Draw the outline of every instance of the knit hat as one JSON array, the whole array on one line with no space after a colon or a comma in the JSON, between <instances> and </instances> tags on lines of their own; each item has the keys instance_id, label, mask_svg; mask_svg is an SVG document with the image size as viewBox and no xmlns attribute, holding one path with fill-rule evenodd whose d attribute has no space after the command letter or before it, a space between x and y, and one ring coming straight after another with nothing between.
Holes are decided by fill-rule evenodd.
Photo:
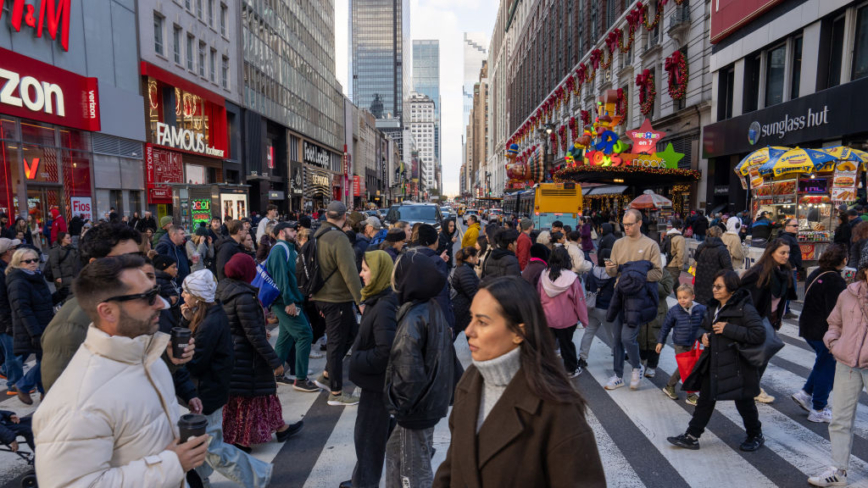
<instances>
[{"instance_id":1,"label":"knit hat","mask_svg":"<svg viewBox=\"0 0 868 488\"><path fill-rule=\"evenodd\" d=\"M173 265L177 264L177 260L172 257L160 254L155 256L152 262L155 269L159 271L164 271Z\"/></svg>"},{"instance_id":2,"label":"knit hat","mask_svg":"<svg viewBox=\"0 0 868 488\"><path fill-rule=\"evenodd\" d=\"M406 232L402 229L390 229L387 234L385 240L386 242L391 243L400 242L406 240Z\"/></svg>"},{"instance_id":3,"label":"knit hat","mask_svg":"<svg viewBox=\"0 0 868 488\"><path fill-rule=\"evenodd\" d=\"M165 216L160 219L160 227L162 228L173 223L173 218L170 216Z\"/></svg>"},{"instance_id":4,"label":"knit hat","mask_svg":"<svg viewBox=\"0 0 868 488\"><path fill-rule=\"evenodd\" d=\"M209 228L199 226L195 231L195 235L200 236L208 236L209 234Z\"/></svg>"},{"instance_id":5,"label":"knit hat","mask_svg":"<svg viewBox=\"0 0 868 488\"><path fill-rule=\"evenodd\" d=\"M217 281L212 272L206 268L192 273L185 278L182 285L183 290L194 297L198 300L207 303L213 303L215 299L215 295L217 286Z\"/></svg>"},{"instance_id":6,"label":"knit hat","mask_svg":"<svg viewBox=\"0 0 868 488\"><path fill-rule=\"evenodd\" d=\"M236 253L227 263L224 268L224 273L227 278L234 279L247 283L251 283L256 275L256 265L254 259L250 256L244 253Z\"/></svg>"},{"instance_id":7,"label":"knit hat","mask_svg":"<svg viewBox=\"0 0 868 488\"><path fill-rule=\"evenodd\" d=\"M437 232L435 228L429 224L422 224L418 229L418 243L423 246L429 246L434 243L438 241L438 236Z\"/></svg>"}]
</instances>

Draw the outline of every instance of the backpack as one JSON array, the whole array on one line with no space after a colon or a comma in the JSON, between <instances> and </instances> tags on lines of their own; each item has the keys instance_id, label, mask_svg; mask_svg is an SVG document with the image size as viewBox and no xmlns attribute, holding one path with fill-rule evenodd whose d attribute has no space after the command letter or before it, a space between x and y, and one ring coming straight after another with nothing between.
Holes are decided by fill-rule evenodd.
<instances>
[{"instance_id":1,"label":"backpack","mask_svg":"<svg viewBox=\"0 0 868 488\"><path fill-rule=\"evenodd\" d=\"M662 243L661 248L661 252L666 258L667 262L671 262L672 242L672 235L670 234L665 237Z\"/></svg>"},{"instance_id":2,"label":"backpack","mask_svg":"<svg viewBox=\"0 0 868 488\"><path fill-rule=\"evenodd\" d=\"M308 241L302 248L298 256L298 261L303 272L297 278L299 288L305 297L310 297L320 291L325 284L337 270L337 266L324 280L321 275L319 261L317 258L317 237L311 237ZM330 226L321 236L330 231L335 230Z\"/></svg>"},{"instance_id":3,"label":"backpack","mask_svg":"<svg viewBox=\"0 0 868 488\"><path fill-rule=\"evenodd\" d=\"M264 263L256 265L256 276L250 284L259 289L257 296L260 302L264 308L269 309L280 295L281 291L277 286L275 282L269 273L266 264ZM269 253L269 258L271 253L279 246L284 248L287 255L287 262L289 259L290 253L285 244L278 242L272 248Z\"/></svg>"}]
</instances>

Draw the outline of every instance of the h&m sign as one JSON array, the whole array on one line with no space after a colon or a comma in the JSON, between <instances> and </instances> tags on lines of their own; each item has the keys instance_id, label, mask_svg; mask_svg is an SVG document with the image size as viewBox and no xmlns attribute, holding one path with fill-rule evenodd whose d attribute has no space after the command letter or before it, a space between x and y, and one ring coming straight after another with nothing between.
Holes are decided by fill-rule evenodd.
<instances>
[{"instance_id":1,"label":"h&m sign","mask_svg":"<svg viewBox=\"0 0 868 488\"><path fill-rule=\"evenodd\" d=\"M36 30L36 37L42 37L44 26L48 26L48 33L52 40L57 40L58 31L61 36L60 42L65 51L69 52L69 26L70 0L32 0L40 2L38 13L35 6L27 3L23 0L9 0L12 5L9 17L11 25L16 32L20 32L22 24ZM6 4L7 0L0 0L0 20L2 20L4 11L7 9Z\"/></svg>"}]
</instances>

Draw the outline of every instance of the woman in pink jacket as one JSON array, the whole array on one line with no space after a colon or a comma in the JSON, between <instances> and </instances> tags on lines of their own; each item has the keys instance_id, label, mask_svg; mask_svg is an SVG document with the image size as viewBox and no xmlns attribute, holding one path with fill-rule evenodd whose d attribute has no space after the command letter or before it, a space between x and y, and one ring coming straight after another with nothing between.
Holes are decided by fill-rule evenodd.
<instances>
[{"instance_id":1,"label":"woman in pink jacket","mask_svg":"<svg viewBox=\"0 0 868 488\"><path fill-rule=\"evenodd\" d=\"M818 476L808 478L809 484L816 486L845 486L847 481L847 472L853 438L853 425L860 393L868 387L868 343L865 339L868 328L868 267L861 267L857 273L856 280L839 295L835 307L827 319L829 327L823 338L824 343L837 361L832 394L834 406L829 431L833 463L832 467Z\"/></svg>"},{"instance_id":2,"label":"woman in pink jacket","mask_svg":"<svg viewBox=\"0 0 868 488\"><path fill-rule=\"evenodd\" d=\"M573 336L580 321L584 327L588 325L588 314L583 289L577 274L571 271L572 263L569 253L564 247L555 247L549 259L548 266L542 274L538 287L539 294L549 328L560 344L561 354L567 372L571 379L582 373L582 368L579 366Z\"/></svg>"}]
</instances>

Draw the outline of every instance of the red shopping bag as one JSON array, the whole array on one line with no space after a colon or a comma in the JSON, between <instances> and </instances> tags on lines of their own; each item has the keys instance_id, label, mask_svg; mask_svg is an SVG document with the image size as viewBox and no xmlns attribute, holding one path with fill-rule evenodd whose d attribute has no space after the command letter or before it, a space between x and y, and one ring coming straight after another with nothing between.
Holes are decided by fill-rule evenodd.
<instances>
[{"instance_id":1,"label":"red shopping bag","mask_svg":"<svg viewBox=\"0 0 868 488\"><path fill-rule=\"evenodd\" d=\"M702 353L702 349L700 347L700 342L696 341L693 348L689 351L676 354L676 359L682 383L686 381L693 369Z\"/></svg>"}]
</instances>

